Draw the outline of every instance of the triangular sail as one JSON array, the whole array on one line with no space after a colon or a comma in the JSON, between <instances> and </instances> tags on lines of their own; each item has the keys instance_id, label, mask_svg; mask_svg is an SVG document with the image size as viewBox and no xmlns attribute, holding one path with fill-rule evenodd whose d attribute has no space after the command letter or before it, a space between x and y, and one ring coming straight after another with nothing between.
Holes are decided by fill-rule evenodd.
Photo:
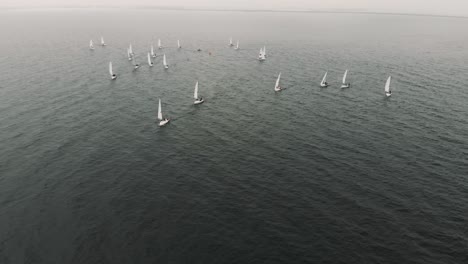
<instances>
[{"instance_id":1,"label":"triangular sail","mask_svg":"<svg viewBox=\"0 0 468 264\"><path fill-rule=\"evenodd\" d=\"M388 93L390 92L391 78L391 76L389 76L389 78L387 80L385 87L385 92Z\"/></svg>"},{"instance_id":2,"label":"triangular sail","mask_svg":"<svg viewBox=\"0 0 468 264\"><path fill-rule=\"evenodd\" d=\"M152 61L151 60L150 53L148 53L147 57L149 66L152 66Z\"/></svg>"},{"instance_id":3,"label":"triangular sail","mask_svg":"<svg viewBox=\"0 0 468 264\"><path fill-rule=\"evenodd\" d=\"M276 81L275 88L278 88L279 86L281 76L281 72L280 72Z\"/></svg>"},{"instance_id":4,"label":"triangular sail","mask_svg":"<svg viewBox=\"0 0 468 264\"><path fill-rule=\"evenodd\" d=\"M158 47L161 48L162 47L161 42L160 38L159 40L158 38Z\"/></svg>"},{"instance_id":5,"label":"triangular sail","mask_svg":"<svg viewBox=\"0 0 468 264\"><path fill-rule=\"evenodd\" d=\"M266 57L266 46L264 46L263 51L263 56Z\"/></svg>"},{"instance_id":6,"label":"triangular sail","mask_svg":"<svg viewBox=\"0 0 468 264\"><path fill-rule=\"evenodd\" d=\"M343 77L342 84L346 84L346 80L348 72L348 70L346 70Z\"/></svg>"},{"instance_id":7,"label":"triangular sail","mask_svg":"<svg viewBox=\"0 0 468 264\"><path fill-rule=\"evenodd\" d=\"M194 99L198 99L198 85L199 87L198 80L195 85L194 94Z\"/></svg>"},{"instance_id":8,"label":"triangular sail","mask_svg":"<svg viewBox=\"0 0 468 264\"><path fill-rule=\"evenodd\" d=\"M101 45L105 45L104 39L101 35Z\"/></svg>"},{"instance_id":9,"label":"triangular sail","mask_svg":"<svg viewBox=\"0 0 468 264\"><path fill-rule=\"evenodd\" d=\"M154 56L155 55L154 50L154 48L152 44L151 47L151 56Z\"/></svg>"},{"instance_id":10,"label":"triangular sail","mask_svg":"<svg viewBox=\"0 0 468 264\"><path fill-rule=\"evenodd\" d=\"M232 47L233 44L233 41L231 36L229 43Z\"/></svg>"},{"instance_id":11,"label":"triangular sail","mask_svg":"<svg viewBox=\"0 0 468 264\"><path fill-rule=\"evenodd\" d=\"M129 53L133 55L134 54L133 51L132 46L130 43L129 49Z\"/></svg>"},{"instance_id":12,"label":"triangular sail","mask_svg":"<svg viewBox=\"0 0 468 264\"><path fill-rule=\"evenodd\" d=\"M109 62L109 72L112 77L113 75L113 71L112 62Z\"/></svg>"},{"instance_id":13,"label":"triangular sail","mask_svg":"<svg viewBox=\"0 0 468 264\"><path fill-rule=\"evenodd\" d=\"M94 48L93 43L93 42L94 41L90 40L89 46L91 49Z\"/></svg>"},{"instance_id":14,"label":"triangular sail","mask_svg":"<svg viewBox=\"0 0 468 264\"><path fill-rule=\"evenodd\" d=\"M236 49L239 49L239 39L237 42Z\"/></svg>"},{"instance_id":15,"label":"triangular sail","mask_svg":"<svg viewBox=\"0 0 468 264\"><path fill-rule=\"evenodd\" d=\"M323 78L321 83L324 84L326 81L327 76L328 72L326 72Z\"/></svg>"},{"instance_id":16,"label":"triangular sail","mask_svg":"<svg viewBox=\"0 0 468 264\"><path fill-rule=\"evenodd\" d=\"M181 48L180 41L181 40L177 40L178 49L179 48Z\"/></svg>"},{"instance_id":17,"label":"triangular sail","mask_svg":"<svg viewBox=\"0 0 468 264\"><path fill-rule=\"evenodd\" d=\"M158 114L158 119L161 120L163 119L162 115L161 104L161 100L159 99Z\"/></svg>"},{"instance_id":18,"label":"triangular sail","mask_svg":"<svg viewBox=\"0 0 468 264\"><path fill-rule=\"evenodd\" d=\"M163 65L166 66L167 66L167 63L166 56L164 53L163 60Z\"/></svg>"}]
</instances>

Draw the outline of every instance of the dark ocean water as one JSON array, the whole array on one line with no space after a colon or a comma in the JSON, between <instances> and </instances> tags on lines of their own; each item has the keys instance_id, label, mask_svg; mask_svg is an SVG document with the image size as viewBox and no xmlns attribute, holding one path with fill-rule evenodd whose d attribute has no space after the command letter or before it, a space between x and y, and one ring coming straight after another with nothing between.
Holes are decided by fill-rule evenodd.
<instances>
[{"instance_id":1,"label":"dark ocean water","mask_svg":"<svg viewBox=\"0 0 468 264\"><path fill-rule=\"evenodd\" d=\"M59 11L0 11L0 18L0 226L0 263L340 263L468 263L468 19L376 15L108 10L63 10ZM171 68L164 72L159 56L151 69L144 62L151 42L162 38L165 52ZM162 98L164 112L174 120L164 128L156 127L157 99ZM143 67L134 72L124 50L131 43ZM196 107L192 105L193 86L198 79L205 104ZM393 75L393 97L384 99L383 88L388 75ZM275 94L273 90L277 75L281 71L285 91ZM349 69L350 89L339 89L344 69ZM262 45L267 45L268 58L262 64L255 59ZM327 69L331 86L322 90L318 84ZM237 51L227 46L230 36L240 40L241 49ZM110 82L107 65L112 60L118 79ZM109 45L103 48L97 45L102 34ZM87 49L90 38L97 44L94 52ZM176 40L181 39L183 50L176 50Z\"/></svg>"}]
</instances>

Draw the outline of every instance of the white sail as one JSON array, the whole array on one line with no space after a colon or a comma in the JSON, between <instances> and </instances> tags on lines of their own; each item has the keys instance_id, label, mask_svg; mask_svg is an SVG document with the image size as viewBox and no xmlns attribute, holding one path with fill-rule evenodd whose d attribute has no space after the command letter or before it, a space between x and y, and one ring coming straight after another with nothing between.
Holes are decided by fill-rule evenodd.
<instances>
[{"instance_id":1,"label":"white sail","mask_svg":"<svg viewBox=\"0 0 468 264\"><path fill-rule=\"evenodd\" d=\"M326 72L322 80L321 84L324 85L326 82L326 80L328 72Z\"/></svg>"},{"instance_id":2,"label":"white sail","mask_svg":"<svg viewBox=\"0 0 468 264\"><path fill-rule=\"evenodd\" d=\"M132 60L132 55L129 48L127 48L127 54L128 60Z\"/></svg>"},{"instance_id":3,"label":"white sail","mask_svg":"<svg viewBox=\"0 0 468 264\"><path fill-rule=\"evenodd\" d=\"M239 39L237 42L236 49L239 49Z\"/></svg>"},{"instance_id":4,"label":"white sail","mask_svg":"<svg viewBox=\"0 0 468 264\"><path fill-rule=\"evenodd\" d=\"M264 46L263 51L263 57L266 57L266 46Z\"/></svg>"},{"instance_id":5,"label":"white sail","mask_svg":"<svg viewBox=\"0 0 468 264\"><path fill-rule=\"evenodd\" d=\"M162 47L161 41L162 40L158 39L158 48L161 49Z\"/></svg>"},{"instance_id":6,"label":"white sail","mask_svg":"<svg viewBox=\"0 0 468 264\"><path fill-rule=\"evenodd\" d=\"M159 99L158 114L158 118L159 120L163 120L162 112L161 107L161 100Z\"/></svg>"},{"instance_id":7,"label":"white sail","mask_svg":"<svg viewBox=\"0 0 468 264\"><path fill-rule=\"evenodd\" d=\"M348 72L348 70L346 70L343 77L342 84L346 85L344 84L346 84L346 80Z\"/></svg>"},{"instance_id":8,"label":"white sail","mask_svg":"<svg viewBox=\"0 0 468 264\"><path fill-rule=\"evenodd\" d=\"M101 35L101 45L104 46L106 45L104 41L104 39Z\"/></svg>"},{"instance_id":9,"label":"white sail","mask_svg":"<svg viewBox=\"0 0 468 264\"><path fill-rule=\"evenodd\" d=\"M195 85L194 94L194 99L198 99L198 85L199 87L198 80Z\"/></svg>"},{"instance_id":10,"label":"white sail","mask_svg":"<svg viewBox=\"0 0 468 264\"><path fill-rule=\"evenodd\" d=\"M154 48L152 44L151 46L151 56L154 57L155 57Z\"/></svg>"},{"instance_id":11,"label":"white sail","mask_svg":"<svg viewBox=\"0 0 468 264\"><path fill-rule=\"evenodd\" d=\"M131 43L129 46L129 52L132 56L134 54L133 49Z\"/></svg>"},{"instance_id":12,"label":"white sail","mask_svg":"<svg viewBox=\"0 0 468 264\"><path fill-rule=\"evenodd\" d=\"M163 63L164 67L168 68L166 67L168 67L165 53L163 56Z\"/></svg>"},{"instance_id":13,"label":"white sail","mask_svg":"<svg viewBox=\"0 0 468 264\"><path fill-rule=\"evenodd\" d=\"M150 53L148 53L147 57L149 66L153 66L153 62L151 60Z\"/></svg>"},{"instance_id":14,"label":"white sail","mask_svg":"<svg viewBox=\"0 0 468 264\"><path fill-rule=\"evenodd\" d=\"M233 46L233 43L232 36L229 41L229 45L232 46Z\"/></svg>"},{"instance_id":15,"label":"white sail","mask_svg":"<svg viewBox=\"0 0 468 264\"><path fill-rule=\"evenodd\" d=\"M113 72L112 62L109 62L109 72L112 77L114 75Z\"/></svg>"},{"instance_id":16,"label":"white sail","mask_svg":"<svg viewBox=\"0 0 468 264\"><path fill-rule=\"evenodd\" d=\"M178 49L179 48L181 48L180 41L181 40L177 40Z\"/></svg>"},{"instance_id":17,"label":"white sail","mask_svg":"<svg viewBox=\"0 0 468 264\"><path fill-rule=\"evenodd\" d=\"M90 49L94 49L93 41L91 39L89 45Z\"/></svg>"},{"instance_id":18,"label":"white sail","mask_svg":"<svg viewBox=\"0 0 468 264\"><path fill-rule=\"evenodd\" d=\"M276 81L275 88L279 88L280 86L279 85L281 76L281 72L280 72Z\"/></svg>"},{"instance_id":19,"label":"white sail","mask_svg":"<svg viewBox=\"0 0 468 264\"><path fill-rule=\"evenodd\" d=\"M391 76L389 76L389 78L387 80L385 87L385 91L386 93L390 93L391 78Z\"/></svg>"}]
</instances>

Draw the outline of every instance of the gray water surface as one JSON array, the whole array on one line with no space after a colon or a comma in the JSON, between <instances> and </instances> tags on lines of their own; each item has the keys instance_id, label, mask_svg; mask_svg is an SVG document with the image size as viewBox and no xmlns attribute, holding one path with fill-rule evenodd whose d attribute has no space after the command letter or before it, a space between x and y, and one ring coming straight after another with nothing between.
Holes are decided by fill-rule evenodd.
<instances>
[{"instance_id":1,"label":"gray water surface","mask_svg":"<svg viewBox=\"0 0 468 264\"><path fill-rule=\"evenodd\" d=\"M0 11L0 18L0 204L0 263L397 263L468 263L468 162L468 92L468 19L380 15L129 10L51 10L47 11ZM165 49L157 51L154 68L147 67L146 56L152 41L156 45L160 37ZM173 121L167 126L159 129L156 120L158 98L163 101L163 110ZM136 71L126 57L126 49L131 42L142 67ZM193 87L198 79L205 104L193 106ZM383 89L388 75L393 75L393 96L385 100ZM342 74L347 68L351 89L340 89ZM325 71L329 71L330 88L322 89L318 85ZM268 59L262 63L255 59L263 44L267 47ZM285 91L275 94L273 88L279 71ZM230 36L240 40L240 51L227 46ZM108 74L108 61L113 62L117 80L111 81ZM165 72L160 58L164 52L171 67ZM87 49L90 38L97 44L94 51ZM109 46L97 45L102 34ZM181 40L182 50L176 48L177 38Z\"/></svg>"}]
</instances>

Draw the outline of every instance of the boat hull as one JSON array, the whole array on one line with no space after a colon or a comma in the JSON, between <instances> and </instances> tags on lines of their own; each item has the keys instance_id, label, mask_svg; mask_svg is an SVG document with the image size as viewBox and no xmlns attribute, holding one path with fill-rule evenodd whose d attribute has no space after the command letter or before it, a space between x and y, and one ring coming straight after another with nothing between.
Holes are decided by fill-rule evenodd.
<instances>
[{"instance_id":1,"label":"boat hull","mask_svg":"<svg viewBox=\"0 0 468 264\"><path fill-rule=\"evenodd\" d=\"M341 88L350 88L350 84L342 84Z\"/></svg>"},{"instance_id":2,"label":"boat hull","mask_svg":"<svg viewBox=\"0 0 468 264\"><path fill-rule=\"evenodd\" d=\"M163 120L159 122L159 126L161 127L164 126L170 122L170 119L166 119L168 120Z\"/></svg>"},{"instance_id":3,"label":"boat hull","mask_svg":"<svg viewBox=\"0 0 468 264\"><path fill-rule=\"evenodd\" d=\"M196 105L204 103L204 100L196 100L195 102L194 100L194 105Z\"/></svg>"}]
</instances>

